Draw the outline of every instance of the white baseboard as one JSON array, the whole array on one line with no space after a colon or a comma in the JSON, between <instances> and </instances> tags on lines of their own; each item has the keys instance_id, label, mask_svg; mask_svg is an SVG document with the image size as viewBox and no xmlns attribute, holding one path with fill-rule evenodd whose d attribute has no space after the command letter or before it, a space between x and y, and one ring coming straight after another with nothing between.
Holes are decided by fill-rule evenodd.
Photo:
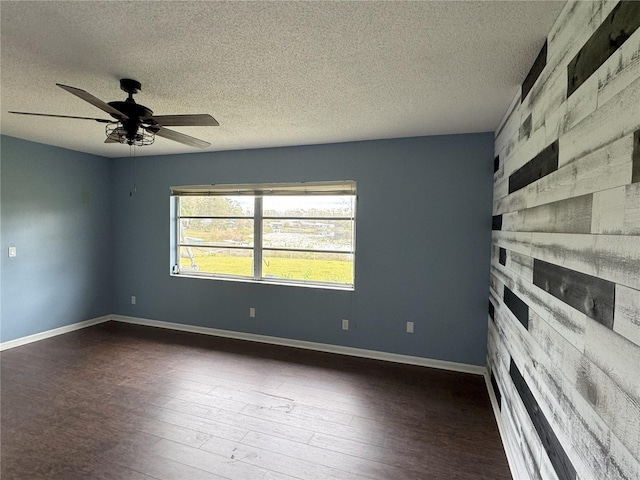
<instances>
[{"instance_id":1,"label":"white baseboard","mask_svg":"<svg viewBox=\"0 0 640 480\"><path fill-rule=\"evenodd\" d=\"M352 356L392 362L440 369L486 376L486 367L480 366L425 358L364 349L277 337L182 324L120 315L106 315L28 336L5 342L0 343L0 351L5 350L77 330L108 321L114 321L208 335L250 341Z\"/></svg>"},{"instance_id":2,"label":"white baseboard","mask_svg":"<svg viewBox=\"0 0 640 480\"><path fill-rule=\"evenodd\" d=\"M84 328L108 321L112 319L111 315L104 316L79 322L39 333L0 343L0 351L2 351L55 336L67 333Z\"/></svg>"},{"instance_id":3,"label":"white baseboard","mask_svg":"<svg viewBox=\"0 0 640 480\"><path fill-rule=\"evenodd\" d=\"M486 367L473 365L425 358L377 351L327 344L247 333L197 326L118 315L112 315L110 319L120 322L169 329L215 336L271 344L311 350L345 355L427 367L479 375L485 375Z\"/></svg>"},{"instance_id":4,"label":"white baseboard","mask_svg":"<svg viewBox=\"0 0 640 480\"><path fill-rule=\"evenodd\" d=\"M484 376L487 389L498 428L499 433L507 459L511 473L513 479L522 480L532 480L527 470L523 466L517 453L512 451L510 444L506 439L506 435L507 433L503 424L501 413L491 382L489 369L486 369Z\"/></svg>"}]
</instances>

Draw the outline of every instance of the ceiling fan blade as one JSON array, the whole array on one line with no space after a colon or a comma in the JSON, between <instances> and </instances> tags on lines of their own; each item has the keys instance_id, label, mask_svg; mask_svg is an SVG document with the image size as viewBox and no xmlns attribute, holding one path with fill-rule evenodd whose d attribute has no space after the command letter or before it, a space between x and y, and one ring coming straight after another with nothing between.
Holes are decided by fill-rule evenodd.
<instances>
[{"instance_id":1,"label":"ceiling fan blade","mask_svg":"<svg viewBox=\"0 0 640 480\"><path fill-rule=\"evenodd\" d=\"M110 137L107 137L104 142L105 143L120 143L119 141L114 139Z\"/></svg>"},{"instance_id":2,"label":"ceiling fan blade","mask_svg":"<svg viewBox=\"0 0 640 480\"><path fill-rule=\"evenodd\" d=\"M106 103L89 93L83 90L73 87L60 84L56 84L56 85L74 95L87 102L108 113L118 119L123 121L128 120L128 116Z\"/></svg>"},{"instance_id":3,"label":"ceiling fan blade","mask_svg":"<svg viewBox=\"0 0 640 480\"><path fill-rule=\"evenodd\" d=\"M205 148L211 145L210 143L175 131L165 128L159 126L154 126L148 129L153 132L158 136L165 138L190 146L200 148Z\"/></svg>"},{"instance_id":4,"label":"ceiling fan blade","mask_svg":"<svg viewBox=\"0 0 640 480\"><path fill-rule=\"evenodd\" d=\"M49 117L60 118L79 119L88 120L92 120L101 123L113 123L115 120L109 120L90 117L71 116L65 115L49 114L37 113L25 112L9 111L9 113L24 115L37 116Z\"/></svg>"},{"instance_id":5,"label":"ceiling fan blade","mask_svg":"<svg viewBox=\"0 0 640 480\"><path fill-rule=\"evenodd\" d=\"M165 115L153 116L143 119L143 121L149 121L150 123L162 126L219 126L219 124L210 114L185 114L183 115Z\"/></svg>"}]
</instances>

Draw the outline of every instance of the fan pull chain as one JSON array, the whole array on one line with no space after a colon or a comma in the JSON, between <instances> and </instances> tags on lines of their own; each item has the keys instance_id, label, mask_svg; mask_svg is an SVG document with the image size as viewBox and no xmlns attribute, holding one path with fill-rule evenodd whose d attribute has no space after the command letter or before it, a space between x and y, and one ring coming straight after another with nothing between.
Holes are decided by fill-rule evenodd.
<instances>
[{"instance_id":1,"label":"fan pull chain","mask_svg":"<svg viewBox=\"0 0 640 480\"><path fill-rule=\"evenodd\" d=\"M136 192L137 187L136 186L136 166L135 147L134 145L130 145L130 157L132 160L132 187L130 190L130 196L134 196Z\"/></svg>"}]
</instances>

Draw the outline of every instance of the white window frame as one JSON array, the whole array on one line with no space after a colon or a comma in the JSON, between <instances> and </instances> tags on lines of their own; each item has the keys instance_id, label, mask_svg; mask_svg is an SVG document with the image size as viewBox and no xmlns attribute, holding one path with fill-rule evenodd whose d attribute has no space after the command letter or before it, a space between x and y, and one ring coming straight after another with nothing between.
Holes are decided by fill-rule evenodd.
<instances>
[{"instance_id":1,"label":"white window frame","mask_svg":"<svg viewBox=\"0 0 640 480\"><path fill-rule=\"evenodd\" d=\"M174 212L172 230L175 234L172 244L172 275L177 276L273 284L280 284L349 290L355 290L355 258L356 206L357 202L356 181L311 182L255 184L228 184L177 186L171 187L172 208ZM202 216L196 217L208 219L244 220L253 219L253 246L230 246L224 248L249 250L253 252L253 276L244 276L215 273L206 273L180 268L181 247L196 247L180 240L180 223L183 218L194 218L180 215L180 198L188 196L212 196L250 196L254 198L254 217L214 216ZM340 220L352 222L352 247L350 251L340 250L332 250L265 247L263 243L263 221L272 219L285 220ZM352 255L352 276L353 282L348 284L308 280L275 278L263 276L262 265L263 251L280 251L343 254ZM351 217L281 217L265 216L263 210L263 197L271 195L323 196L330 195L353 196L353 210Z\"/></svg>"}]
</instances>

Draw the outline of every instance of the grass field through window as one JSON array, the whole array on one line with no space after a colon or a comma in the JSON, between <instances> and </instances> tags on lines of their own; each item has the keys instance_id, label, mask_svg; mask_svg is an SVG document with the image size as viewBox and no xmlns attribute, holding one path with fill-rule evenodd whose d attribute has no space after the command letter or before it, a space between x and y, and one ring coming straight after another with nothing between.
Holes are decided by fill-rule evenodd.
<instances>
[{"instance_id":1,"label":"grass field through window","mask_svg":"<svg viewBox=\"0 0 640 480\"><path fill-rule=\"evenodd\" d=\"M353 284L353 262L336 260L288 258L273 257L268 259L263 264L263 276L269 278L308 280L319 282L346 284ZM216 254L210 254L200 255L196 254L194 259L199 271L203 273L232 275L252 277L253 267L253 261L251 257L232 256ZM190 258L181 258L180 263L182 268L189 268L191 264Z\"/></svg>"}]
</instances>

